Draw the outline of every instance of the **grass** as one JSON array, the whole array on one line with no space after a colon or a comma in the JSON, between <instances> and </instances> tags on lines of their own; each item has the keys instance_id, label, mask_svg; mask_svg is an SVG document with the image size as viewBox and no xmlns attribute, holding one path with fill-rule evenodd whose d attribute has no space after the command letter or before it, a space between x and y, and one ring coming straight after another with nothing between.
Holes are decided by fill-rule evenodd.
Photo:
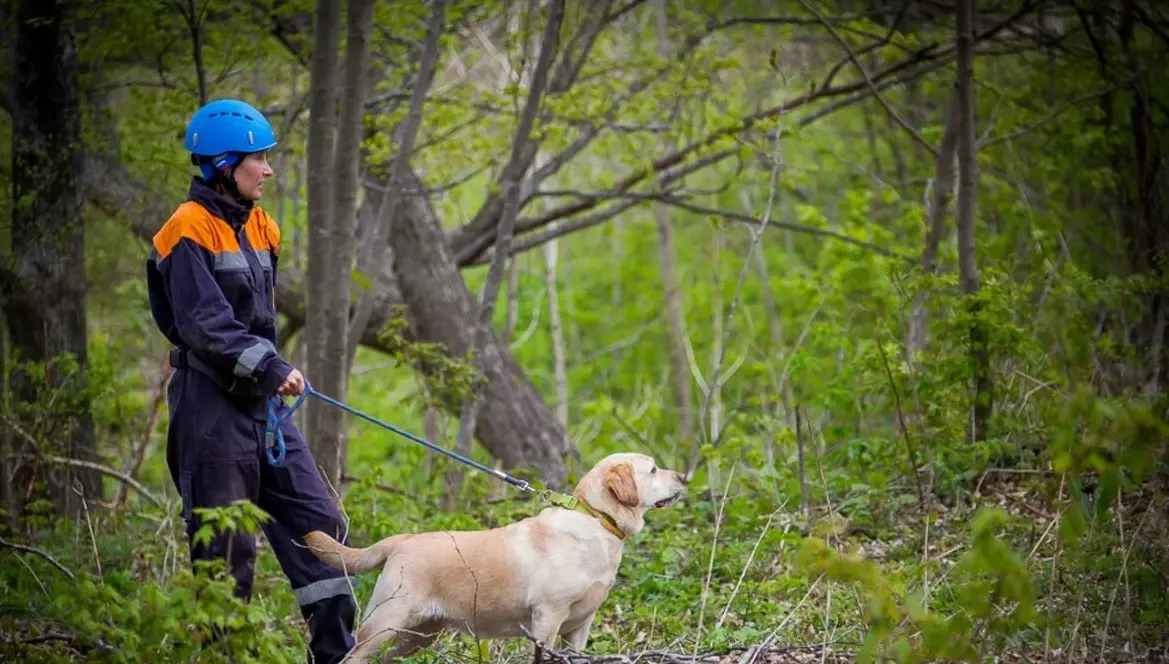
<instances>
[{"instance_id":1,"label":"grass","mask_svg":"<svg viewBox=\"0 0 1169 664\"><path fill-rule=\"evenodd\" d=\"M880 588L888 587L891 600L948 619L967 617L980 655L1019 652L1044 662L1044 654L1075 653L1077 657L1140 650L1164 635L1165 599L1151 590L1164 577L1165 559L1149 544L1165 540L1164 507L1144 493L1126 497L1123 518L1129 531L1093 531L1070 547L1059 538L1057 478L1046 474L987 473L972 500L920 518L913 503L892 511L879 509L888 495L876 490L830 496L833 505L850 505L851 514L827 510L828 500L816 504L808 521L792 511L759 471L736 468L717 489L696 482L683 503L649 514L645 531L628 540L616 585L598 615L588 649L591 654L666 652L682 654L746 652L751 646L808 646L804 654L856 653L885 618ZM306 635L290 589L267 546L260 549L253 602L247 609L223 600L201 610L192 595L183 528L173 501L168 511L137 505L120 513L92 509L92 534L86 522L42 522L30 541L78 577L72 582L40 556L4 551L0 575L0 651L21 661L64 661L79 654L92 661L119 661L100 644L115 651L150 653L159 645L135 637L176 627L172 638L193 634L225 615L246 615L260 635L276 644L264 661L301 661ZM501 491L488 476L469 475L462 509L446 512L437 509L444 459L433 461L431 477L422 476L412 462L364 468L364 479L350 487L344 501L354 543L368 543L392 533L457 528L484 528L511 522L545 507L539 499ZM962 563L975 545L970 526L978 509L989 506L1003 510L1001 540L1022 563L1039 593L1040 614L1024 623L993 626L1009 605L991 605L982 616L970 616ZM449 635L408 662L518 661L531 655L527 642L500 642L481 645L464 636ZM807 551L814 540L840 561L870 561L881 578L876 582L857 570L824 571ZM916 644L913 611L906 609L886 631L885 645ZM374 573L352 579L360 600L370 595ZM77 587L84 582L100 589L82 605ZM203 651L199 661L214 661L214 655ZM414 450L398 449L394 453L410 457ZM140 624L137 634L122 627ZM169 615L149 615L152 607Z\"/></svg>"}]
</instances>

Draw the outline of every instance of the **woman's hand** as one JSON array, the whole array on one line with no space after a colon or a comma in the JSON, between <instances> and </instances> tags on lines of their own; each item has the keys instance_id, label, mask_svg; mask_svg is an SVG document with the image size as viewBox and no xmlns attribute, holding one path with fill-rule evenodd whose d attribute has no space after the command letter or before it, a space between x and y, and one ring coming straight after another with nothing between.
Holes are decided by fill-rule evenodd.
<instances>
[{"instance_id":1,"label":"woman's hand","mask_svg":"<svg viewBox=\"0 0 1169 664\"><path fill-rule=\"evenodd\" d=\"M299 370L294 368L289 374L278 389L278 393L282 396L299 396L303 393L305 386L305 381L303 376Z\"/></svg>"}]
</instances>

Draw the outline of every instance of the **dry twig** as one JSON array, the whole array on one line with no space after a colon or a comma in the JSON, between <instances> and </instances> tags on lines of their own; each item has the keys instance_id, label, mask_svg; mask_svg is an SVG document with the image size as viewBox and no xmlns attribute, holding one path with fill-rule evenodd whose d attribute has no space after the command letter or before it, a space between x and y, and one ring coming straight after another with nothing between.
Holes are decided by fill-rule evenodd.
<instances>
[{"instance_id":1,"label":"dry twig","mask_svg":"<svg viewBox=\"0 0 1169 664\"><path fill-rule=\"evenodd\" d=\"M71 580L75 579L73 572L68 569L49 554L41 549L8 541L0 536L0 546L12 549L19 552L33 553L43 558L48 561L63 573Z\"/></svg>"}]
</instances>

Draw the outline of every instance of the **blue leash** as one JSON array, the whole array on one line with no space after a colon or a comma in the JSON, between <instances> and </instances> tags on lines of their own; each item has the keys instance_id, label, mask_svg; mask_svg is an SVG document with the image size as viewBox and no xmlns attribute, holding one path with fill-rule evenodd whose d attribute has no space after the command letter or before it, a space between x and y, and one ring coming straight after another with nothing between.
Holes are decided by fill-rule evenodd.
<instances>
[{"instance_id":1,"label":"blue leash","mask_svg":"<svg viewBox=\"0 0 1169 664\"><path fill-rule=\"evenodd\" d=\"M275 467L283 466L286 453L284 438L281 426L290 419L294 413L303 403L307 396L311 395L327 403L366 420L471 467L498 478L524 491L535 491L527 481L513 477L506 473L486 466L441 447L402 429L369 415L315 390L306 379L304 391L281 418L275 412L283 400L277 395L268 399L267 422L265 433L265 453L269 464Z\"/></svg>"}]
</instances>

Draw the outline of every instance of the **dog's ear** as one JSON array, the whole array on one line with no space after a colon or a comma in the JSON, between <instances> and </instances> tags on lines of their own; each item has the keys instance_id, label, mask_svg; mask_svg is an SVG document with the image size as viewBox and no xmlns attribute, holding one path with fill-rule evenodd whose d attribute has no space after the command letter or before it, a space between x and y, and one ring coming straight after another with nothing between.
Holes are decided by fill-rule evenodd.
<instances>
[{"instance_id":1,"label":"dog's ear","mask_svg":"<svg viewBox=\"0 0 1169 664\"><path fill-rule=\"evenodd\" d=\"M621 504L631 507L638 506L640 502L636 483L634 478L632 465L627 462L619 462L609 467L605 475L604 486L613 493L616 498Z\"/></svg>"}]
</instances>

